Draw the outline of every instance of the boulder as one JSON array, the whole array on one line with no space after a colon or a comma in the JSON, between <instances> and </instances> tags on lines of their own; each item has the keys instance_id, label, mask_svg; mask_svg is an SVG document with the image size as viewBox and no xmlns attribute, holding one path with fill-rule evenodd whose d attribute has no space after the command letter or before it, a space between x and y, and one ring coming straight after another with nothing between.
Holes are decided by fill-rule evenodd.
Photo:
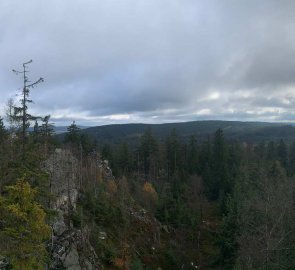
<instances>
[{"instance_id":1,"label":"boulder","mask_svg":"<svg viewBox=\"0 0 295 270\"><path fill-rule=\"evenodd\" d=\"M67 254L63 262L64 267L67 269L76 270L80 270L82 269L79 262L79 255L77 250L75 246L72 246L68 253Z\"/></svg>"}]
</instances>

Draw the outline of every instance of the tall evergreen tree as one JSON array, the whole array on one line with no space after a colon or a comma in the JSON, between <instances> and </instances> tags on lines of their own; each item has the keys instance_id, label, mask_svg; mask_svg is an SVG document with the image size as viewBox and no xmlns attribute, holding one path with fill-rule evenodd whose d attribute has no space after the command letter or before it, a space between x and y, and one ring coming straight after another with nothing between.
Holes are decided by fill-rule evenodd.
<instances>
[{"instance_id":1,"label":"tall evergreen tree","mask_svg":"<svg viewBox=\"0 0 295 270\"><path fill-rule=\"evenodd\" d=\"M74 120L71 125L67 128L67 132L65 136L64 141L65 143L69 143L73 145L78 146L80 143L80 129L76 124Z\"/></svg>"},{"instance_id":2,"label":"tall evergreen tree","mask_svg":"<svg viewBox=\"0 0 295 270\"><path fill-rule=\"evenodd\" d=\"M290 148L288 162L288 174L292 176L295 174L295 143L294 141Z\"/></svg>"},{"instance_id":3,"label":"tall evergreen tree","mask_svg":"<svg viewBox=\"0 0 295 270\"><path fill-rule=\"evenodd\" d=\"M278 161L274 161L269 168L258 166L254 180L251 175L248 182L246 192L240 195L239 220L239 248L238 250L239 258L238 262L240 269L291 269L294 265L294 242L295 238L294 231L294 205L293 194L294 184L285 174L284 170Z\"/></svg>"},{"instance_id":4,"label":"tall evergreen tree","mask_svg":"<svg viewBox=\"0 0 295 270\"><path fill-rule=\"evenodd\" d=\"M166 145L166 158L168 162L168 175L172 175L178 170L178 166L180 158L180 144L178 134L175 128L172 131L166 140L165 147Z\"/></svg>"},{"instance_id":5,"label":"tall evergreen tree","mask_svg":"<svg viewBox=\"0 0 295 270\"><path fill-rule=\"evenodd\" d=\"M188 147L188 170L190 174L194 174L198 172L199 172L198 155L197 143L195 137L196 136L191 136L190 139Z\"/></svg>"},{"instance_id":6,"label":"tall evergreen tree","mask_svg":"<svg viewBox=\"0 0 295 270\"><path fill-rule=\"evenodd\" d=\"M4 125L3 119L4 118L0 117L0 143L2 143L6 137L7 135L7 131Z\"/></svg>"},{"instance_id":7,"label":"tall evergreen tree","mask_svg":"<svg viewBox=\"0 0 295 270\"><path fill-rule=\"evenodd\" d=\"M266 147L264 142L263 142L259 143L259 144L255 146L254 151L255 153L259 158L261 160L265 159L266 155Z\"/></svg>"},{"instance_id":8,"label":"tall evergreen tree","mask_svg":"<svg viewBox=\"0 0 295 270\"><path fill-rule=\"evenodd\" d=\"M42 124L40 128L40 133L42 140L42 141L44 148L44 155L45 159L47 157L49 142L50 138L52 137L54 133L53 124L52 125L49 121L50 119L50 115L48 115L42 118Z\"/></svg>"},{"instance_id":9,"label":"tall evergreen tree","mask_svg":"<svg viewBox=\"0 0 295 270\"><path fill-rule=\"evenodd\" d=\"M154 157L155 159L155 154L157 153L158 149L157 141L156 140L152 134L152 132L150 128L146 130L142 136L140 141L139 152L140 155L143 163L143 167L144 173L147 175L150 171L151 165L153 162Z\"/></svg>"},{"instance_id":10,"label":"tall evergreen tree","mask_svg":"<svg viewBox=\"0 0 295 270\"><path fill-rule=\"evenodd\" d=\"M271 161L274 161L277 157L277 153L275 143L272 141L270 141L267 145L266 154L266 158Z\"/></svg>"},{"instance_id":11,"label":"tall evergreen tree","mask_svg":"<svg viewBox=\"0 0 295 270\"><path fill-rule=\"evenodd\" d=\"M4 125L4 123L2 117L0 117L0 195L1 193L5 175L6 174L5 169L10 160L9 155L9 150L8 137L8 133Z\"/></svg>"},{"instance_id":12,"label":"tall evergreen tree","mask_svg":"<svg viewBox=\"0 0 295 270\"><path fill-rule=\"evenodd\" d=\"M277 153L278 159L280 162L282 167L286 169L287 168L288 158L287 151L287 147L284 141L281 139L277 148Z\"/></svg>"},{"instance_id":13,"label":"tall evergreen tree","mask_svg":"<svg viewBox=\"0 0 295 270\"><path fill-rule=\"evenodd\" d=\"M120 145L119 148L117 156L117 162L121 175L128 176L126 175L130 172L132 165L132 160L131 153L127 144L128 143L124 143Z\"/></svg>"},{"instance_id":14,"label":"tall evergreen tree","mask_svg":"<svg viewBox=\"0 0 295 270\"><path fill-rule=\"evenodd\" d=\"M213 172L213 179L212 177L213 182L211 186L212 189L210 193L212 199L217 199L220 195L223 196L229 192L230 188L229 178L228 165L228 150L224 137L222 129L218 129L215 134L213 144L212 166Z\"/></svg>"}]
</instances>

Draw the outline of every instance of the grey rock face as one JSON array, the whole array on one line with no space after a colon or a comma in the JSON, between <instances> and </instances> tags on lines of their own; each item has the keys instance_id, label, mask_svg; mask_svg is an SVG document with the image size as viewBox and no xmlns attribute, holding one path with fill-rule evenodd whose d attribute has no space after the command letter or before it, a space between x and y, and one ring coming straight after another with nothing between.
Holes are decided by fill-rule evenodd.
<instances>
[{"instance_id":1,"label":"grey rock face","mask_svg":"<svg viewBox=\"0 0 295 270\"><path fill-rule=\"evenodd\" d=\"M53 225L53 231L56 236L60 236L61 235L67 230L67 226L66 225L63 217L61 216L58 218L57 218Z\"/></svg>"},{"instance_id":2,"label":"grey rock face","mask_svg":"<svg viewBox=\"0 0 295 270\"><path fill-rule=\"evenodd\" d=\"M78 160L73 156L69 150L56 149L56 150L48 159L45 163L45 170L49 173L50 177L50 186L51 192L56 196L56 200L53 203L52 207L56 210L64 212L66 211L68 207L76 208L76 204L78 196Z\"/></svg>"},{"instance_id":3,"label":"grey rock face","mask_svg":"<svg viewBox=\"0 0 295 270\"><path fill-rule=\"evenodd\" d=\"M68 215L75 212L79 194L78 183L79 177L78 170L79 166L78 160L73 156L69 150L57 149L48 159L45 163L44 167L50 176L50 188L51 192L55 198L51 203L51 207L58 213L53 224L52 223L53 235L52 240L53 244L51 248L52 252L52 264L49 269L93 270L91 269L101 269L96 254L88 239L89 231L87 227L86 227L81 230L74 229L70 221Z\"/></svg>"},{"instance_id":4,"label":"grey rock face","mask_svg":"<svg viewBox=\"0 0 295 270\"><path fill-rule=\"evenodd\" d=\"M0 270L6 270L8 266L8 262L5 257L4 257L0 255Z\"/></svg>"},{"instance_id":5,"label":"grey rock face","mask_svg":"<svg viewBox=\"0 0 295 270\"><path fill-rule=\"evenodd\" d=\"M78 270L82 270L81 269L79 261L79 255L77 250L75 246L73 244L69 251L67 255L65 256L63 264L66 269Z\"/></svg>"}]
</instances>

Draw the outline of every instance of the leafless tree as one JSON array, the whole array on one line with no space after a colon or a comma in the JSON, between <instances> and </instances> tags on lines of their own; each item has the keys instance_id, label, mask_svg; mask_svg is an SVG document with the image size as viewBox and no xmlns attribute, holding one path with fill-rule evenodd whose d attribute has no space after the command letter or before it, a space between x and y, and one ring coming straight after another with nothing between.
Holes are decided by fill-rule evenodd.
<instances>
[{"instance_id":1,"label":"leafless tree","mask_svg":"<svg viewBox=\"0 0 295 270\"><path fill-rule=\"evenodd\" d=\"M39 117L36 117L28 113L28 104L33 102L30 98L29 100L30 89L34 88L35 87L40 83L44 81L45 80L41 77L37 80L35 82L31 83L28 76L29 71L28 69L28 65L32 63L32 59L30 61L23 63L23 70L21 71L13 70L13 72L17 75L21 74L23 78L23 85L22 89L20 103L21 101L21 106L13 106L13 115L12 117L13 121L20 123L21 129L21 136L23 155L24 151L26 139L26 133L27 129L30 125L30 120L35 120Z\"/></svg>"}]
</instances>

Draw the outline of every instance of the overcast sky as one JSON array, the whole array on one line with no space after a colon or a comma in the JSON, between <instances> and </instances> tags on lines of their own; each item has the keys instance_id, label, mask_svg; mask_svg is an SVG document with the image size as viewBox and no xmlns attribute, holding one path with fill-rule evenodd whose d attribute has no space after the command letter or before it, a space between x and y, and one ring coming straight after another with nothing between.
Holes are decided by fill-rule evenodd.
<instances>
[{"instance_id":1,"label":"overcast sky","mask_svg":"<svg viewBox=\"0 0 295 270\"><path fill-rule=\"evenodd\" d=\"M61 0L42 1L38 0L0 0L0 102L3 114L5 104L9 98L20 99L16 94L22 86L21 77L13 74L12 69L21 69L23 62L33 59L29 75L32 82L42 76L46 81L31 91L31 97L35 102L30 109L32 113L43 115L50 114L55 125L67 125L74 120L81 125L96 125L135 122L156 123L211 119L269 121L295 121L295 1L258 0L215 0Z\"/></svg>"}]
</instances>

